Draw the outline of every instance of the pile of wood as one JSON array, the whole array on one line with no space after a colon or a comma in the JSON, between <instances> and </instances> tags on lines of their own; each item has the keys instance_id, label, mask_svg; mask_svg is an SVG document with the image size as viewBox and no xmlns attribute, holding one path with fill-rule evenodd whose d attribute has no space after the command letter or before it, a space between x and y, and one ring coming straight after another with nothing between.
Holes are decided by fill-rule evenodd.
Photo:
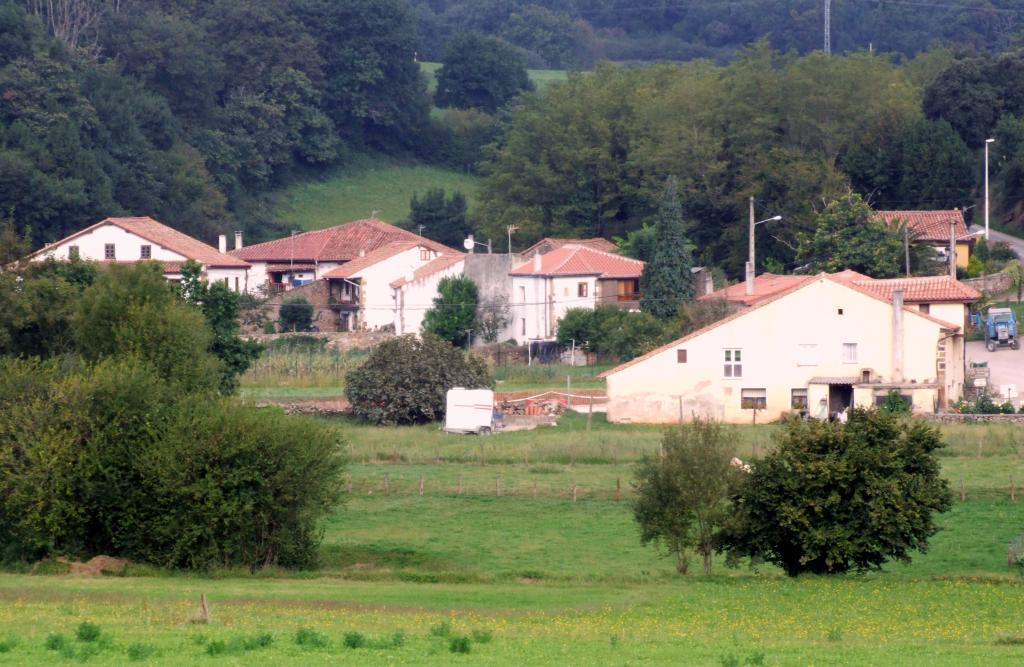
<instances>
[{"instance_id":1,"label":"pile of wood","mask_svg":"<svg viewBox=\"0 0 1024 667\"><path fill-rule=\"evenodd\" d=\"M566 408L566 403L564 399L553 399L541 399L511 402L507 401L499 404L499 408L502 414L507 415L548 416L558 416L565 412Z\"/></svg>"}]
</instances>

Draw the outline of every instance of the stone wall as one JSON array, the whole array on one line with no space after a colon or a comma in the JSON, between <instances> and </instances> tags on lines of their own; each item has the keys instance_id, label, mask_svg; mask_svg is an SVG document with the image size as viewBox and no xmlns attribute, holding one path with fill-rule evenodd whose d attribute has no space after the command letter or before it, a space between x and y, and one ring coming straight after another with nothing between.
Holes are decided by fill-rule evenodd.
<instances>
[{"instance_id":1,"label":"stone wall","mask_svg":"<svg viewBox=\"0 0 1024 667\"><path fill-rule=\"evenodd\" d=\"M262 307L263 313L267 320L276 324L279 320L281 306L285 300L300 296L304 298L313 305L313 324L320 332L337 332L338 316L329 306L329 283L325 280L316 280L311 283L285 292L281 292L268 299Z\"/></svg>"},{"instance_id":2,"label":"stone wall","mask_svg":"<svg viewBox=\"0 0 1024 667\"><path fill-rule=\"evenodd\" d=\"M939 423L1017 423L1024 424L1024 414L999 414L993 415L971 414L944 413L922 415L927 419Z\"/></svg>"},{"instance_id":3,"label":"stone wall","mask_svg":"<svg viewBox=\"0 0 1024 667\"><path fill-rule=\"evenodd\" d=\"M512 294L512 280L509 274L511 270L525 261L520 254L488 254L472 253L465 256L464 274L471 279L478 288L479 300L482 303L495 298L504 298L511 306ZM498 336L497 341L503 341L516 337L510 309L510 319L504 330Z\"/></svg>"},{"instance_id":4,"label":"stone wall","mask_svg":"<svg viewBox=\"0 0 1024 667\"><path fill-rule=\"evenodd\" d=\"M244 335L247 339L265 343L278 339L298 336L315 337L327 340L327 349L343 352L355 349L373 348L394 335L390 333L377 331L358 330L347 332L320 332L300 333L252 334Z\"/></svg>"},{"instance_id":5,"label":"stone wall","mask_svg":"<svg viewBox=\"0 0 1024 667\"><path fill-rule=\"evenodd\" d=\"M1006 272L1000 272L998 273L985 275L977 278L970 278L960 281L979 291L993 296L997 295L1001 295L1012 290L1013 286L1012 280Z\"/></svg>"}]
</instances>

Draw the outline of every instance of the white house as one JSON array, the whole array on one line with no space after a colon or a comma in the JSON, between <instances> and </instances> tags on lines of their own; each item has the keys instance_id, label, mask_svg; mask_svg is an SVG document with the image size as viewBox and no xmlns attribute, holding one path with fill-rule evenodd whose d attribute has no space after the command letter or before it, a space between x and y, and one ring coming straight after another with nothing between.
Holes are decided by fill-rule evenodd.
<instances>
[{"instance_id":1,"label":"white house","mask_svg":"<svg viewBox=\"0 0 1024 667\"><path fill-rule=\"evenodd\" d=\"M190 259L201 264L205 278L210 282L222 282L234 291L240 292L249 289L249 263L225 253L226 237L220 236L220 251L149 217L115 217L108 218L54 243L50 244L30 255L27 259L39 261L49 258L58 260L79 259L104 263L132 263L142 261L155 261L162 264L165 276L171 281L181 281L181 266Z\"/></svg>"},{"instance_id":2,"label":"white house","mask_svg":"<svg viewBox=\"0 0 1024 667\"><path fill-rule=\"evenodd\" d=\"M516 336L519 341L554 338L558 322L570 308L590 308L610 304L632 309L636 308L639 297L639 281L645 264L641 261L575 244L567 244L544 254L534 254L530 261L519 266L511 271L513 293L511 299L512 312L516 326Z\"/></svg>"},{"instance_id":3,"label":"white house","mask_svg":"<svg viewBox=\"0 0 1024 667\"><path fill-rule=\"evenodd\" d=\"M802 278L722 320L602 374L607 380L609 420L616 422L666 423L689 419L695 414L733 423L773 420L786 413L801 412L817 418L840 412L851 405L868 406L878 403L894 390L912 402L914 411L933 412L962 397L964 375L963 302L947 301L941 313L953 321L938 317L935 308L925 309L905 304L905 294L916 289L911 278L864 286L844 275L821 274ZM934 304L944 295L924 279Z\"/></svg>"},{"instance_id":4,"label":"white house","mask_svg":"<svg viewBox=\"0 0 1024 667\"><path fill-rule=\"evenodd\" d=\"M394 310L393 309L395 334L420 333L425 313L432 307L433 299L438 295L438 284L443 278L463 275L466 258L462 253L439 256L430 262L423 265L410 274L391 282Z\"/></svg>"},{"instance_id":5,"label":"white house","mask_svg":"<svg viewBox=\"0 0 1024 667\"><path fill-rule=\"evenodd\" d=\"M428 244L412 241L398 241L386 244L362 256L322 273L322 278L329 283L329 299L331 307L338 312L340 330L349 330L358 328L381 329L395 324L399 305L398 296L393 286L395 282L405 278L414 283L416 272L442 259L448 261L461 260L462 254L452 251L442 254L434 243ZM430 305L434 293L430 293L425 299L426 307ZM436 280L433 284L436 291Z\"/></svg>"},{"instance_id":6,"label":"white house","mask_svg":"<svg viewBox=\"0 0 1024 667\"><path fill-rule=\"evenodd\" d=\"M366 219L308 232L294 233L287 237L263 243L239 247L231 251L232 256L251 264L250 289L264 288L269 291L287 290L321 279L331 270L365 256L383 247L396 242L418 243L438 254L457 252L444 245L377 219Z\"/></svg>"}]
</instances>

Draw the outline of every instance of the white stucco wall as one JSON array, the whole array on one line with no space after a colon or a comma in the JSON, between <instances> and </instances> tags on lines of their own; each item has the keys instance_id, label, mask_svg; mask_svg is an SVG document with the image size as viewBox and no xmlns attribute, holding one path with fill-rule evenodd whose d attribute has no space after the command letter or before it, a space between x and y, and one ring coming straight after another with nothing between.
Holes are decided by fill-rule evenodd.
<instances>
[{"instance_id":1,"label":"white stucco wall","mask_svg":"<svg viewBox=\"0 0 1024 667\"><path fill-rule=\"evenodd\" d=\"M801 289L725 323L704 334L671 347L643 361L607 376L609 420L668 424L696 413L734 423L751 423L754 411L741 408L742 389L766 389L766 408L758 414L758 421L773 420L791 409L791 390L807 387L809 408L812 415L827 385L807 385L811 377L853 377L868 368L884 382L892 381L892 305L822 278ZM903 370L905 382L932 383L937 379L936 347L942 335L940 325L904 309ZM724 350L741 350L742 378L724 377ZM916 410L932 410L937 390L921 388L912 392ZM854 364L843 361L843 343L857 343L857 359ZM962 341L950 353L958 359L947 359L947 372L959 363L962 372ZM855 404L866 405L872 403L871 390L854 392ZM950 400L955 400L960 390L954 377L946 382ZM686 350L686 363L679 363L677 350ZM816 345L816 355L799 345Z\"/></svg>"},{"instance_id":2,"label":"white stucco wall","mask_svg":"<svg viewBox=\"0 0 1024 667\"><path fill-rule=\"evenodd\" d=\"M516 339L521 342L531 339L551 339L557 334L557 322L572 308L594 308L597 300L598 282L596 276L550 277L544 276L513 276L512 283L511 309L513 320L513 327ZM587 285L585 298L578 296L580 283ZM525 318L525 332L522 324Z\"/></svg>"},{"instance_id":3,"label":"white stucco wall","mask_svg":"<svg viewBox=\"0 0 1024 667\"><path fill-rule=\"evenodd\" d=\"M159 261L184 261L188 259L182 255L129 232L113 224L105 224L79 236L52 244L37 255L36 259L52 258L59 260L68 260L71 246L79 247L79 257L84 260L95 261L105 261L105 244L115 244L115 261L141 261L141 247L148 244L151 248L151 259Z\"/></svg>"},{"instance_id":4,"label":"white stucco wall","mask_svg":"<svg viewBox=\"0 0 1024 667\"><path fill-rule=\"evenodd\" d=\"M442 270L406 284L399 288L393 288L393 319L396 333L400 335L410 333L419 334L426 311L431 307L434 299L438 294L437 287L439 282L445 277L462 275L464 267L464 261L460 261L455 264Z\"/></svg>"},{"instance_id":5,"label":"white stucco wall","mask_svg":"<svg viewBox=\"0 0 1024 667\"><path fill-rule=\"evenodd\" d=\"M389 284L397 279L411 275L415 270L436 258L438 254L431 251L425 259L422 255L420 247L414 247L380 261L358 272L356 276L360 285L360 325L371 330L391 325L395 322L395 305L394 293Z\"/></svg>"},{"instance_id":6,"label":"white stucco wall","mask_svg":"<svg viewBox=\"0 0 1024 667\"><path fill-rule=\"evenodd\" d=\"M208 282L212 284L218 282L225 283L232 291L243 292L250 290L249 281L248 269L242 268L210 267L206 269L206 277Z\"/></svg>"}]
</instances>

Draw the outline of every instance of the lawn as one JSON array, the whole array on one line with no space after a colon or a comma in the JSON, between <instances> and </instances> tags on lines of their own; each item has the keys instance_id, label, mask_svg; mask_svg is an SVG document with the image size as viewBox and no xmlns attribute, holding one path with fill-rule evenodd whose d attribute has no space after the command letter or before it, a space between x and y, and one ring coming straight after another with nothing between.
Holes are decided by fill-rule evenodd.
<instances>
[{"instance_id":1,"label":"lawn","mask_svg":"<svg viewBox=\"0 0 1024 667\"><path fill-rule=\"evenodd\" d=\"M474 206L480 178L472 175L428 165L402 162L383 156L361 156L358 160L317 179L305 181L292 186L278 194L275 217L295 229L318 229L374 216L387 222L397 223L407 218L410 210L409 203L414 193L422 195L431 188L441 188L450 193L458 189L465 196L470 209Z\"/></svg>"},{"instance_id":2,"label":"lawn","mask_svg":"<svg viewBox=\"0 0 1024 667\"><path fill-rule=\"evenodd\" d=\"M584 415L568 415L554 428L484 437L446 435L433 426L379 429L345 419L334 421L345 434L352 459L345 507L325 521L321 571L313 572L221 572L208 576L176 574L133 565L127 577L83 578L0 573L0 663L21 665L88 660L95 664L411 664L468 664L921 665L1018 664L1024 661L1024 635L1018 614L1024 583L1006 568L1006 544L1024 530L1024 499L1009 501L1009 478L1024 480L1024 431L1009 425L942 427L950 446L942 454L943 472L957 491L962 478L967 499L937 519L941 528L928 552L870 575L788 579L772 567L728 569L719 561L713 576L675 574L672 562L640 544L630 510L630 480L636 460L657 453L661 428L612 425L596 414L588 433ZM774 426L735 429L738 452L745 458L769 449ZM212 605L210 625L189 624L204 592ZM100 637L88 642L75 637L82 622L98 624ZM469 648L469 655L451 652L452 646Z\"/></svg>"},{"instance_id":3,"label":"lawn","mask_svg":"<svg viewBox=\"0 0 1024 667\"><path fill-rule=\"evenodd\" d=\"M537 90L541 91L553 83L561 82L566 80L568 75L567 70L552 70L528 69L527 74ZM436 77L436 73L441 68L441 63L431 62L420 62L421 71L427 76L428 91L432 94L436 91L437 84Z\"/></svg>"}]
</instances>

